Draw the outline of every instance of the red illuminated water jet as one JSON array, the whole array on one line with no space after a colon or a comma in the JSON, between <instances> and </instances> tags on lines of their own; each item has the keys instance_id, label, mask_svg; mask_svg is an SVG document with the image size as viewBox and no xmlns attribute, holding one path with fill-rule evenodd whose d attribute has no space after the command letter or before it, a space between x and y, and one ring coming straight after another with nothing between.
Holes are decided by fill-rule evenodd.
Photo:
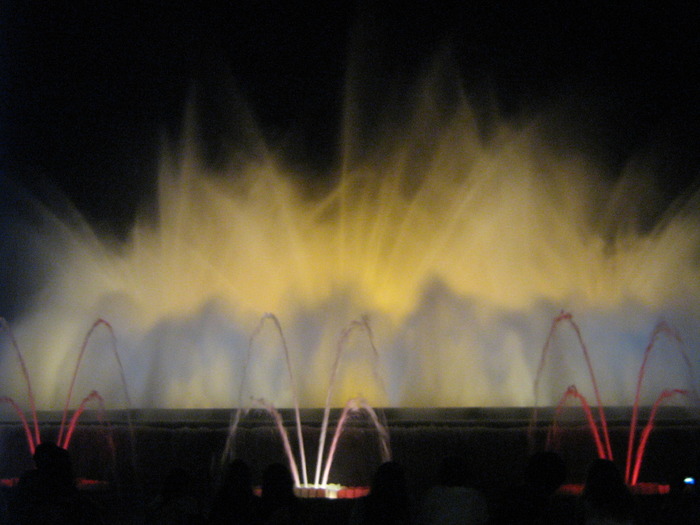
<instances>
[{"instance_id":1,"label":"red illuminated water jet","mask_svg":"<svg viewBox=\"0 0 700 525\"><path fill-rule=\"evenodd\" d=\"M535 392L537 390L555 331L559 325L565 322L574 330L581 350L585 358L594 392L598 405L598 421L596 421L586 397L579 392L575 385L569 386L556 407L552 423L547 434L546 448L551 448L558 432L558 424L561 413L568 400L575 399L579 401L594 440L598 457L602 459L614 460L607 421L591 360L580 330L571 313L563 312L553 320L544 348L543 349L535 383ZM661 335L665 334L674 340L688 370L692 372L692 365L683 347L681 338L666 322L661 321L655 327L650 337L638 375L636 390L629 431L625 470L625 482L633 487L639 484L638 478L649 437L654 427L655 420L660 404L676 395L691 396L697 400L697 394L693 391L685 389L664 389L652 406L647 422L635 449L642 383L646 373L648 359ZM537 422L537 407L535 407L532 424ZM531 430L535 429L533 424Z\"/></svg>"},{"instance_id":2,"label":"red illuminated water jet","mask_svg":"<svg viewBox=\"0 0 700 525\"><path fill-rule=\"evenodd\" d=\"M111 426L107 420L104 400L98 391L94 390L84 397L78 407L69 418L71 400L77 377L81 369L81 365L91 338L98 327L106 328L110 336L110 347L119 368L125 395L130 405L124 372L119 358L114 331L109 322L100 318L94 322L84 338L72 376L71 381L58 432L57 445L66 450L70 447L72 437L80 419L89 403L96 402L98 406L97 414L98 420L103 426ZM0 398L0 402L8 403L18 415L24 429L29 453L33 456L37 445L41 444L41 438L31 379L22 354L10 327L6 320L0 317L0 330L6 333L10 340L20 363L27 390L28 400L31 411L31 417L34 430L32 435L27 417L14 399L6 396ZM104 486L105 481L78 479L78 487L91 488ZM116 456L116 447L109 431L106 436L113 460Z\"/></svg>"},{"instance_id":3,"label":"red illuminated water jet","mask_svg":"<svg viewBox=\"0 0 700 525\"><path fill-rule=\"evenodd\" d=\"M19 416L25 429L29 451L33 455L36 447L40 442L40 437L34 396L32 388L31 381L24 359L10 326L4 318L0 317L0 332L4 332L9 338L13 349L19 361L22 373L26 386L33 424L34 434L30 431L27 419L23 412L12 398L5 396L0 399L1 400L10 404Z\"/></svg>"},{"instance_id":4,"label":"red illuminated water jet","mask_svg":"<svg viewBox=\"0 0 700 525\"><path fill-rule=\"evenodd\" d=\"M281 413L270 402L260 399L255 402L270 414L283 441L284 449L297 487L309 489L307 495L318 496L318 489L327 489L332 466L339 442L350 414L362 412L366 414L376 429L382 461L391 459L391 450L388 429L382 411L378 412L362 397L352 398L346 403L340 415L330 447L326 452L325 441L330 419L330 402L337 379L337 374L350 334L356 330L366 334L371 355L376 361L378 354L367 317L352 322L339 338L327 393L327 403L324 409L314 483L310 484L307 477L300 412L297 400L295 377L292 369L290 355L280 321L272 314L265 314L250 339L245 369L254 355L253 344L265 324L271 323L280 340L295 403L294 410L298 435L299 453L302 459L301 470L297 465ZM551 350L554 333L564 323L574 331L584 357L598 406L593 408L574 384L567 389L555 407L552 423L547 434L546 448L552 448L559 432L559 421L567 402L574 400L579 401L593 439L598 457L613 460L613 454L606 416L590 356L579 327L570 313L563 312L553 320L543 349L535 381L536 393ZM639 477L646 449L660 406L675 395L696 399L693 389L672 388L663 390L652 406L647 422L637 440L642 383L647 371L649 359L661 336L665 335L674 341L689 371L693 368L683 347L681 338L667 323L661 322L653 329L639 373L629 432L625 478L627 483L641 491L648 490L648 483L639 483ZM114 331L111 325L103 319L97 319L84 338L73 374L58 433L58 446L68 448L80 419L89 403L97 403L99 422L106 424L104 400L96 390L91 391L69 418L70 402L89 342L99 327L105 328L110 336L110 348L119 367L121 379L126 393L126 378L119 358ZM2 397L0 401L9 404L20 418L30 453L40 441L39 424L36 415L30 378L18 345L7 322L0 317L0 327L7 335L21 363L32 412L32 423L12 398ZM237 426L248 410L242 406L234 414L230 425L222 460L232 457ZM531 426L532 431L538 412L535 406ZM113 457L116 451L114 443L110 437L109 442ZM343 497L335 488L323 493L333 492L334 497ZM355 492L343 489L345 497ZM241 389L241 398L246 377L244 373Z\"/></svg>"}]
</instances>

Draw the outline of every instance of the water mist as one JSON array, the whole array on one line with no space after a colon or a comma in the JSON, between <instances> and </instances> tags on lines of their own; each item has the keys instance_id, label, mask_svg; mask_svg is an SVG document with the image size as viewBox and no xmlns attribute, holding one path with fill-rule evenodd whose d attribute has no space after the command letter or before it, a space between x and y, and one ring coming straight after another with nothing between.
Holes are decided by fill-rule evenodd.
<instances>
[{"instance_id":1,"label":"water mist","mask_svg":"<svg viewBox=\"0 0 700 525\"><path fill-rule=\"evenodd\" d=\"M133 407L196 408L237 406L250 335L266 313L275 314L286 338L301 407L323 407L340 336L351 322L366 318L374 334L379 363L364 337L349 337L330 404L339 407L359 396L373 406L531 406L536 402L533 384L551 321L562 309L573 313L590 352L605 404L631 406L645 347L656 324L663 319L682 337L693 364L697 365L700 336L700 218L696 199L653 209L653 222L648 221L655 190L632 166L613 177L591 156L548 146L537 118L528 124L495 126L485 140L467 103L454 93L448 111L435 109L437 98L416 91L412 118L382 126L381 137L365 152L346 125L342 160L324 188L311 187L303 173L292 173L273 151L260 155L238 150L235 167L214 169L201 159L192 134L162 156L155 210L138 219L126 241L107 240L74 212L45 209L32 202L15 225L27 242L17 249L32 259L40 286L12 327L32 378L38 408L62 409L81 342L96 319L107 319L113 328ZM291 407L293 394L277 332L262 330L245 379L251 395L280 407ZM551 373L539 384L538 403L555 405L570 383L584 390L590 383L574 335L561 331L552 352ZM120 376L98 335L90 343L75 391L99 391L110 409L124 406ZM687 388L695 381L672 351L660 348L650 363L642 400L649 405L663 388ZM8 337L1 337L0 393L24 401L24 387Z\"/></svg>"}]
</instances>

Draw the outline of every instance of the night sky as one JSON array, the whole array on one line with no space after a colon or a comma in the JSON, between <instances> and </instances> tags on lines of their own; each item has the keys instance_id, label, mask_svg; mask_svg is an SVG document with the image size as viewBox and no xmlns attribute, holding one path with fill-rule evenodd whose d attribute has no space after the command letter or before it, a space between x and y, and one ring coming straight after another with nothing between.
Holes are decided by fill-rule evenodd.
<instances>
[{"instance_id":1,"label":"night sky","mask_svg":"<svg viewBox=\"0 0 700 525\"><path fill-rule=\"evenodd\" d=\"M285 2L263 0L246 2L188 3L148 1L127 3L113 2L5 2L0 13L2 100L0 119L2 176L20 182L32 192L49 184L56 185L95 226L122 236L155 184L155 170L163 137L177 138L187 101L196 93L207 151L213 162L222 156L237 133L228 117L234 100L244 101L269 144L286 144L290 163L316 178L332 171L338 162L343 93L349 65L355 58L372 63L366 89L406 85L440 53L446 50L458 66L464 88L477 108L484 101L483 124L494 118L517 122L550 107L563 107L574 129L594 129L610 166L622 166L633 154L650 153L666 194L671 197L694 189L698 170L698 81L693 78L700 63L699 18L693 2L551 2L461 2Z\"/></svg>"}]
</instances>

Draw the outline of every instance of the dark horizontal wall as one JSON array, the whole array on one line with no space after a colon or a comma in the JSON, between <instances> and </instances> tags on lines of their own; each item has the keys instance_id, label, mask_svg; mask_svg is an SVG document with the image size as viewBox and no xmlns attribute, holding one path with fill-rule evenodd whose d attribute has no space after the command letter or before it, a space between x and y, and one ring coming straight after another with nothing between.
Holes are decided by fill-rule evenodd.
<instances>
[{"instance_id":1,"label":"dark horizontal wall","mask_svg":"<svg viewBox=\"0 0 700 525\"><path fill-rule=\"evenodd\" d=\"M107 525L142 523L168 472L174 468L184 469L191 479L190 489L206 509L211 501L221 472L221 460L228 434L227 424L180 424L172 421L167 424L114 425L108 430L98 424L83 424L76 429L70 447L78 477L109 481L108 485L88 494L105 511ZM517 421L510 425L503 421L458 424L455 420L397 424L389 427L392 456L405 467L413 512L427 489L436 482L438 464L444 456L458 454L468 457L492 509L497 511L503 496L508 497L510 487L520 479L533 441L541 447L548 427L540 426L531 440L527 424ZM652 432L639 481L667 483L674 475L697 475L700 453L700 425L667 421ZM376 431L366 423L347 428L339 441L338 452L329 481L348 485L367 485L381 460ZM247 422L235 435L236 455L251 464L257 484L264 468L270 463L286 461L279 432L273 426ZM590 431L584 424L565 427L559 436L559 451L566 462L571 483L582 482L587 465L597 456ZM24 431L20 424L0 424L0 479L14 478L32 466ZM311 525L347 523L353 504L352 500L318 500L302 500ZM670 496L637 496L642 525L663 523ZM553 510L557 523L576 525L578 500L575 496L561 494L555 498ZM303 430L309 478L313 480L321 426L305 423ZM623 468L629 427L614 425L609 430L617 463ZM43 440L56 440L58 424L43 424L41 430ZM0 483L0 496L7 501L12 498L13 490ZM297 451L296 428L287 427L292 448ZM335 429L331 428L326 443L330 444Z\"/></svg>"},{"instance_id":2,"label":"dark horizontal wall","mask_svg":"<svg viewBox=\"0 0 700 525\"><path fill-rule=\"evenodd\" d=\"M138 425L131 430L125 425L115 425L108 430L99 425L84 425L77 428L69 448L73 455L77 477L113 479L127 486L136 485L146 492L155 492L165 472L174 467L185 468L204 488L217 478L228 433L228 426L180 426L170 425ZM433 422L389 427L392 458L405 466L411 492L418 496L436 480L438 464L444 456L458 454L470 458L477 478L487 491L494 492L506 488L519 479L531 448L527 426L456 425ZM700 464L700 426L695 424L665 424L654 429L649 440L639 481L667 482L675 475L697 475ZM381 460L377 432L367 424L346 428L339 441L337 454L331 470L330 481L346 485L367 485ZM258 483L263 469L271 462L287 462L280 434L274 426L239 427L235 437L235 454L251 464ZM565 427L559 436L557 448L567 463L570 482L582 482L587 465L596 455L593 439L587 425ZM16 477L32 466L23 429L19 424L0 424L0 478ZM313 480L320 435L320 426L303 426L308 477ZM609 430L616 461L623 469L629 430L627 426L614 426ZM41 430L43 440L55 439L58 429L57 425L44 425ZM292 449L297 452L296 429L290 425L287 430ZM547 428L539 427L534 442L542 449ZM326 439L326 448L330 445L335 431L331 428Z\"/></svg>"}]
</instances>

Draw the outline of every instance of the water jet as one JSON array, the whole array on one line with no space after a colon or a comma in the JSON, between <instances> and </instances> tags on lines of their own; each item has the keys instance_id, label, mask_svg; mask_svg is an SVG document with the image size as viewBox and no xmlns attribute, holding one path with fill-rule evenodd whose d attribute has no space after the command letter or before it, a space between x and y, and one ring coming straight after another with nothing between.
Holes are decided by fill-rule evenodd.
<instances>
[{"instance_id":1,"label":"water jet","mask_svg":"<svg viewBox=\"0 0 700 525\"><path fill-rule=\"evenodd\" d=\"M99 392L106 413L146 414L161 410L244 410L249 398L264 399L268 413L287 409L336 411L353 399L364 399L362 406L406 410L464 410L511 411L553 409L570 386L593 403L602 432L598 454L611 456L615 445L606 410L632 410L631 416L622 418L635 443L640 406L653 407L660 392L695 392L700 339L700 278L697 260L700 226L696 196L650 213L645 203L656 202L653 184L637 185L633 166L612 177L595 159L546 146L539 125L500 125L484 140L472 111L459 93L438 113L438 101L419 93L412 118L404 118L366 152L348 130L343 159L323 189L309 187L261 141L263 154L240 151L231 169L209 166L198 153L193 135L185 135L175 152L165 153L159 170L157 204L137 220L126 240L107 239L76 213L58 212L33 202L19 212L16 226L29 241L18 248L39 267L40 291L13 324L13 338L3 337L0 350L0 393L47 411L60 411L73 392ZM675 344L647 334L651 326L665 326L682 335L687 353L664 353L657 345ZM322 485L327 423L306 430L317 444L314 483ZM83 330L97 319L106 319L119 338L117 354L111 351L111 329L85 337ZM576 311L575 331L545 329L571 320L559 311ZM637 446L628 446L629 479L635 478ZM693 415L688 396L678 394L667 399ZM64 373L80 347L79 374ZM298 415L296 419L296 442L309 442ZM33 379L30 401L25 396L25 367ZM22 344L23 364L17 366L14 336ZM230 423L218 449L230 450ZM299 484L303 484L308 466L301 468ZM25 435L38 439L27 422ZM595 377L594 392L584 391ZM73 439L63 428L58 437Z\"/></svg>"}]
</instances>

